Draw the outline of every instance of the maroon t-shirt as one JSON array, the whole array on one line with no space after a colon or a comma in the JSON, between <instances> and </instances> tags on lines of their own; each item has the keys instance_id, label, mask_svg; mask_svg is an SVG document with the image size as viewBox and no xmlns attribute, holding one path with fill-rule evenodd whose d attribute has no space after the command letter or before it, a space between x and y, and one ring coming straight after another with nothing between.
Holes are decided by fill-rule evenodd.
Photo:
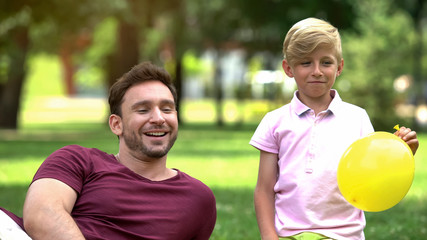
<instances>
[{"instance_id":1,"label":"maroon t-shirt","mask_svg":"<svg viewBox=\"0 0 427 240\"><path fill-rule=\"evenodd\" d=\"M209 239L216 222L216 207L214 195L210 189L200 181L180 171L175 177L162 181L152 181L137 174L118 162L112 154L108 154L97 149L90 149L75 145L71 145L57 150L44 161L32 181L43 178L52 178L62 181L71 187L79 194L72 212L72 216L87 240L96 239L159 239L164 240L171 239L176 240L183 239Z\"/></svg>"}]
</instances>

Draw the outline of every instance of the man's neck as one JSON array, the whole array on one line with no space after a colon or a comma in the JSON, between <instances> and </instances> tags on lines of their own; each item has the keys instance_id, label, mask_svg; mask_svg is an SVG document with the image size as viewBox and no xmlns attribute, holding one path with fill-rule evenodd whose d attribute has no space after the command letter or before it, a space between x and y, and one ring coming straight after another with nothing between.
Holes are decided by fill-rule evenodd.
<instances>
[{"instance_id":1,"label":"man's neck","mask_svg":"<svg viewBox=\"0 0 427 240\"><path fill-rule=\"evenodd\" d=\"M161 158L153 158L133 156L132 154L126 153L123 150L116 155L116 159L122 164L137 174L152 181L162 181L173 177L177 175L177 171L166 167L166 155Z\"/></svg>"}]
</instances>

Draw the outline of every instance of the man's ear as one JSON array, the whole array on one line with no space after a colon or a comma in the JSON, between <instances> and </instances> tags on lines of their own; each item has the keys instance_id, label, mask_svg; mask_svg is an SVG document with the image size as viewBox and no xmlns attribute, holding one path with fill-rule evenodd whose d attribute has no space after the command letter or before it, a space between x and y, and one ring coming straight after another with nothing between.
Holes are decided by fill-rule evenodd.
<instances>
[{"instance_id":1,"label":"man's ear","mask_svg":"<svg viewBox=\"0 0 427 240\"><path fill-rule=\"evenodd\" d=\"M288 77L293 78L294 76L293 77L293 72L291 67L287 60L285 58L282 62L282 67L284 71Z\"/></svg>"},{"instance_id":2,"label":"man's ear","mask_svg":"<svg viewBox=\"0 0 427 240\"><path fill-rule=\"evenodd\" d=\"M341 60L338 65L337 72L337 77L340 76L343 70L344 64L344 59L341 59Z\"/></svg>"},{"instance_id":3,"label":"man's ear","mask_svg":"<svg viewBox=\"0 0 427 240\"><path fill-rule=\"evenodd\" d=\"M109 125L111 130L115 135L120 136L122 134L123 130L123 126L121 117L115 114L111 114L109 118Z\"/></svg>"}]
</instances>

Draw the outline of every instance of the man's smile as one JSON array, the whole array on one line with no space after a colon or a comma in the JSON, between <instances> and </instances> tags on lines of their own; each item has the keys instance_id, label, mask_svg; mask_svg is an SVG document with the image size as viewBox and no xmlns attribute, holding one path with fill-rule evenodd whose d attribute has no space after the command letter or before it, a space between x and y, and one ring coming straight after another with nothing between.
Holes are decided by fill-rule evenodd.
<instances>
[{"instance_id":1,"label":"man's smile","mask_svg":"<svg viewBox=\"0 0 427 240\"><path fill-rule=\"evenodd\" d=\"M167 133L167 132L160 131L158 132L149 132L143 133L148 136L159 137L165 136Z\"/></svg>"}]
</instances>

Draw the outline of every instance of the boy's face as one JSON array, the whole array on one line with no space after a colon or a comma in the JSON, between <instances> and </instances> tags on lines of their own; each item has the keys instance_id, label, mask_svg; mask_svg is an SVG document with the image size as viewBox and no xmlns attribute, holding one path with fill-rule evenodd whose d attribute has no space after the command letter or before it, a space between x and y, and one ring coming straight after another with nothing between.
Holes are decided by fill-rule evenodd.
<instances>
[{"instance_id":1,"label":"boy's face","mask_svg":"<svg viewBox=\"0 0 427 240\"><path fill-rule=\"evenodd\" d=\"M283 60L282 66L285 72L289 77L294 78L298 87L300 100L306 104L313 101L320 101L330 99L330 91L335 81L336 77L341 74L343 67L343 61L342 59L338 62L332 49L325 47L320 47L304 58L297 60L290 65L287 60Z\"/></svg>"}]
</instances>

